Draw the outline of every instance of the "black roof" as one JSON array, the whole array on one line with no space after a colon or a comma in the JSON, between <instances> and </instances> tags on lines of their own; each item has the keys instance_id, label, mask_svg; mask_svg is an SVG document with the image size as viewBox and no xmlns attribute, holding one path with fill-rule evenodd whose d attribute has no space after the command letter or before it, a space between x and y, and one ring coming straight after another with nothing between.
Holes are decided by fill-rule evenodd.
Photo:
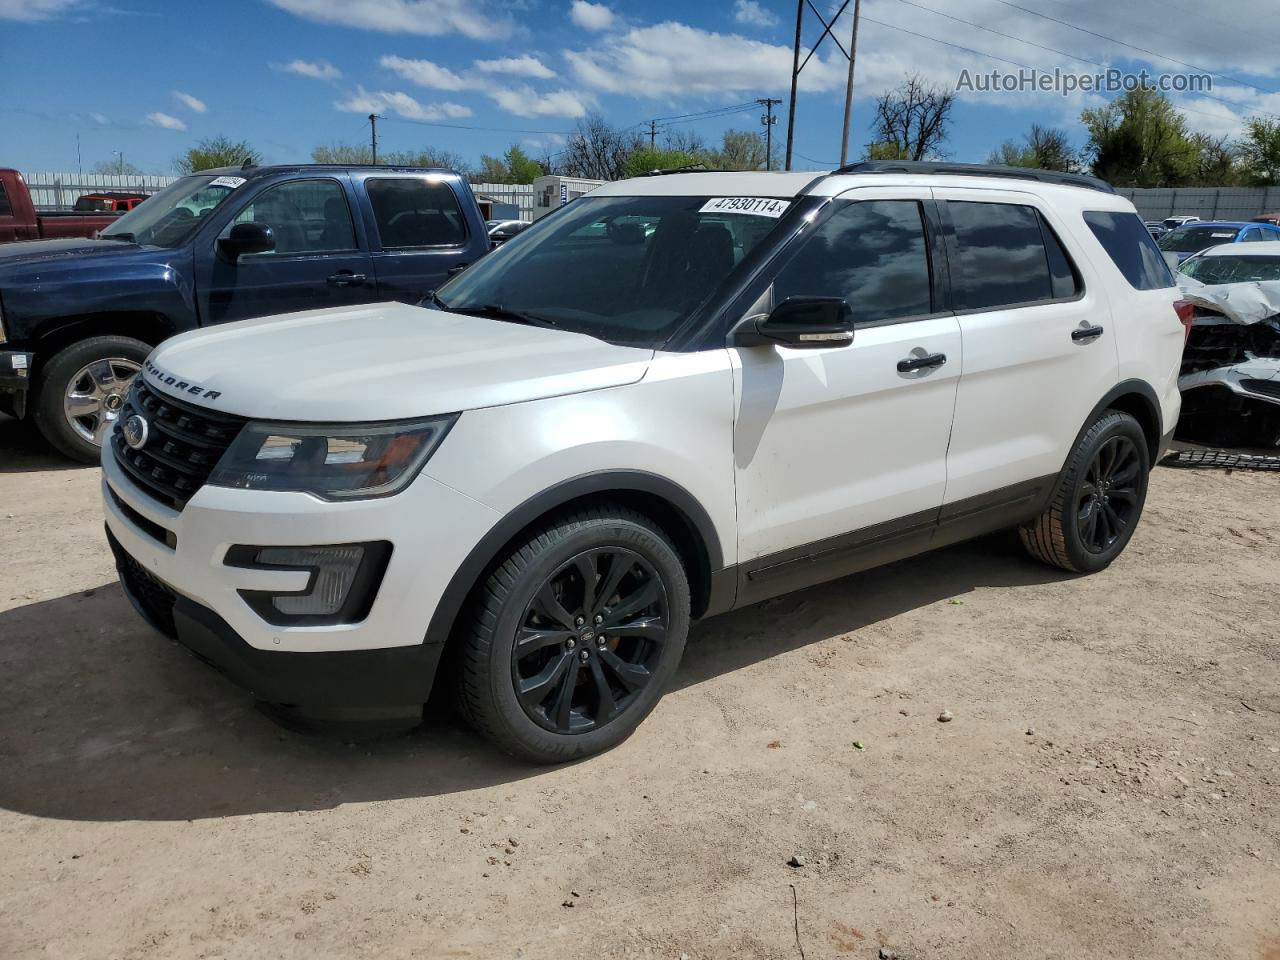
<instances>
[{"instance_id":1,"label":"black roof","mask_svg":"<svg viewBox=\"0 0 1280 960\"><path fill-rule=\"evenodd\" d=\"M445 174L455 176L461 176L457 171L442 167L424 167L363 164L313 164L277 164L263 165L249 164L200 170L194 172L201 175L235 175L247 178L281 173L318 171L339 172L365 171Z\"/></svg>"},{"instance_id":2,"label":"black roof","mask_svg":"<svg viewBox=\"0 0 1280 960\"><path fill-rule=\"evenodd\" d=\"M1086 175L1030 168L990 165L925 161L911 161L880 160L858 162L841 167L835 172L842 174L911 174L985 176L1033 180L1041 182L1080 187L1108 193L1115 193L1114 187L1102 179Z\"/></svg>"}]
</instances>

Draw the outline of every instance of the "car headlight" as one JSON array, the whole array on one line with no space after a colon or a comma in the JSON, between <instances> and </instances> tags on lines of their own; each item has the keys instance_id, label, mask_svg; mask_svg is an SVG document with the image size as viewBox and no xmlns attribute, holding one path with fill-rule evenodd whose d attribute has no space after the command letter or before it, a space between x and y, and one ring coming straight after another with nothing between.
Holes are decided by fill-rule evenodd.
<instances>
[{"instance_id":1,"label":"car headlight","mask_svg":"<svg viewBox=\"0 0 1280 960\"><path fill-rule=\"evenodd\" d=\"M410 483L456 421L457 414L421 420L366 424L307 425L261 422L248 423L226 451L208 479L210 484L244 489L303 492L328 500L360 499L393 495Z\"/></svg>"}]
</instances>

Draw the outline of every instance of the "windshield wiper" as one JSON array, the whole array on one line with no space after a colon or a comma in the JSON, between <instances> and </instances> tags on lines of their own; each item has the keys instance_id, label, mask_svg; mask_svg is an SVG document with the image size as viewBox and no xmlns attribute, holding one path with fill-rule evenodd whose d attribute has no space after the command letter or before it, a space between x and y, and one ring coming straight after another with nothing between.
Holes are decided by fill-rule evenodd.
<instances>
[{"instance_id":1,"label":"windshield wiper","mask_svg":"<svg viewBox=\"0 0 1280 960\"><path fill-rule=\"evenodd\" d=\"M548 328L558 328L560 325L550 319L521 311L511 310L497 304L476 304L460 306L455 305L447 306L433 296L434 301L447 311L457 313L519 323L534 326Z\"/></svg>"}]
</instances>

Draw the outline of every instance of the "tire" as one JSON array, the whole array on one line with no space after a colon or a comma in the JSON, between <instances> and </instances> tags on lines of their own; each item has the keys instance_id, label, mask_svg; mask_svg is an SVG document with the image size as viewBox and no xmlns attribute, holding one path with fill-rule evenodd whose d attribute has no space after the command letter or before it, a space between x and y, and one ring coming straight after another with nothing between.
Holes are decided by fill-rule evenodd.
<instances>
[{"instance_id":1,"label":"tire","mask_svg":"<svg viewBox=\"0 0 1280 960\"><path fill-rule=\"evenodd\" d=\"M631 734L659 701L680 663L690 623L690 591L686 573L672 542L646 517L618 505L602 504L559 516L537 530L503 559L483 584L458 633L457 701L465 718L481 734L507 753L533 763L558 763L594 754L615 746ZM517 653L517 634L525 643ZM591 593L582 587L593 581Z\"/></svg>"},{"instance_id":2,"label":"tire","mask_svg":"<svg viewBox=\"0 0 1280 960\"><path fill-rule=\"evenodd\" d=\"M149 345L137 339L111 335L90 338L68 346L53 356L41 372L34 412L36 425L48 442L67 457L87 463L98 463L102 442L114 421L132 379L130 372L136 373L151 350ZM83 410L83 416L72 416L75 410Z\"/></svg>"},{"instance_id":3,"label":"tire","mask_svg":"<svg viewBox=\"0 0 1280 960\"><path fill-rule=\"evenodd\" d=\"M1062 472L1049 507L1035 521L1020 528L1021 541L1033 558L1074 573L1093 573L1106 568L1121 554L1132 536L1144 507L1151 465L1147 438L1137 420L1125 413L1108 409L1085 431Z\"/></svg>"}]
</instances>

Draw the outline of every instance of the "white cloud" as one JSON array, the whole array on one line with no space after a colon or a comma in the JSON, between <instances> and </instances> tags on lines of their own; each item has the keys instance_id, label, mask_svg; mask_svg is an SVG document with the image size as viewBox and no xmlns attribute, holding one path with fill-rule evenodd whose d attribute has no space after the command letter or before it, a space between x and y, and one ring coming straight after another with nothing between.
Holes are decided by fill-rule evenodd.
<instances>
[{"instance_id":1,"label":"white cloud","mask_svg":"<svg viewBox=\"0 0 1280 960\"><path fill-rule=\"evenodd\" d=\"M577 118L584 116L588 112L589 99L578 92L566 89L541 94L526 85L517 88L491 87L485 90L486 94L503 109L514 114L527 117L546 116Z\"/></svg>"},{"instance_id":2,"label":"white cloud","mask_svg":"<svg viewBox=\"0 0 1280 960\"><path fill-rule=\"evenodd\" d=\"M475 68L486 73L497 73L528 77L538 79L548 79L554 77L555 73L547 67L538 59L529 55L523 55L519 57L502 58L491 60L477 60L474 64Z\"/></svg>"},{"instance_id":3,"label":"white cloud","mask_svg":"<svg viewBox=\"0 0 1280 960\"><path fill-rule=\"evenodd\" d=\"M485 4L470 0L268 0L274 5L296 15L313 21L389 33L434 36L456 33L475 39L503 39L511 35L513 24L511 19Z\"/></svg>"},{"instance_id":4,"label":"white cloud","mask_svg":"<svg viewBox=\"0 0 1280 960\"><path fill-rule=\"evenodd\" d=\"M777 89L790 75L793 54L791 46L771 44L732 34L718 34L671 21L657 25L632 29L591 49L564 52L579 81L590 89L644 97L721 96ZM825 91L844 87L846 68L816 53L800 75L800 90Z\"/></svg>"},{"instance_id":5,"label":"white cloud","mask_svg":"<svg viewBox=\"0 0 1280 960\"><path fill-rule=\"evenodd\" d=\"M300 59L296 59L278 69L291 73L310 78L328 80L341 78L342 74L336 67L326 60L309 61Z\"/></svg>"},{"instance_id":6,"label":"white cloud","mask_svg":"<svg viewBox=\"0 0 1280 960\"><path fill-rule=\"evenodd\" d=\"M160 112L152 112L146 116L145 120L152 125L171 130L182 131L187 129L185 122L178 118L171 115Z\"/></svg>"},{"instance_id":7,"label":"white cloud","mask_svg":"<svg viewBox=\"0 0 1280 960\"><path fill-rule=\"evenodd\" d=\"M602 31L608 29L613 24L615 17L613 11L603 4L592 3L587 0L573 0L570 12L571 19L574 24L584 29L592 31Z\"/></svg>"},{"instance_id":8,"label":"white cloud","mask_svg":"<svg viewBox=\"0 0 1280 960\"><path fill-rule=\"evenodd\" d=\"M0 0L0 20L15 20L29 22L48 20L82 5L82 0Z\"/></svg>"},{"instance_id":9,"label":"white cloud","mask_svg":"<svg viewBox=\"0 0 1280 960\"><path fill-rule=\"evenodd\" d=\"M778 17L764 8L755 0L734 0L734 20L741 24L766 28L776 26L779 22Z\"/></svg>"},{"instance_id":10,"label":"white cloud","mask_svg":"<svg viewBox=\"0 0 1280 960\"><path fill-rule=\"evenodd\" d=\"M94 122L101 126L106 126L110 124L110 119L106 116L97 112L92 112L88 115Z\"/></svg>"},{"instance_id":11,"label":"white cloud","mask_svg":"<svg viewBox=\"0 0 1280 960\"><path fill-rule=\"evenodd\" d=\"M171 92L175 99L186 108L196 113L203 114L207 112L207 105L201 100L190 94L180 91L175 90Z\"/></svg>"},{"instance_id":12,"label":"white cloud","mask_svg":"<svg viewBox=\"0 0 1280 960\"><path fill-rule=\"evenodd\" d=\"M336 109L343 112L366 113L390 112L406 119L430 121L465 118L472 115L472 111L464 105L447 102L423 104L405 92L377 91L367 91L362 87L358 87L357 92L335 103Z\"/></svg>"},{"instance_id":13,"label":"white cloud","mask_svg":"<svg viewBox=\"0 0 1280 960\"><path fill-rule=\"evenodd\" d=\"M411 60L388 54L379 60L381 66L396 73L405 80L421 87L445 90L460 90L466 86L466 82L456 73L429 60Z\"/></svg>"}]
</instances>

